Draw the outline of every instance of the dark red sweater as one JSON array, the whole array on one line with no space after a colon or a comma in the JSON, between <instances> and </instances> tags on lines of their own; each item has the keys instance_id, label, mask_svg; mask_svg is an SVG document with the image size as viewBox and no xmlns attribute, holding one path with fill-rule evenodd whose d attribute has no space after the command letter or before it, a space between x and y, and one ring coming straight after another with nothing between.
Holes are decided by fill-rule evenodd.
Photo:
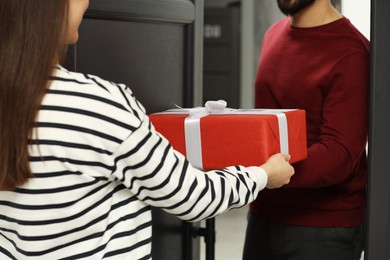
<instances>
[{"instance_id":1,"label":"dark red sweater","mask_svg":"<svg viewBox=\"0 0 390 260\"><path fill-rule=\"evenodd\" d=\"M364 223L366 193L367 161L365 149L368 129L369 57L369 42L345 17L326 25L310 28L298 28L290 26L290 18L285 18L272 26L265 35L255 86L256 90L255 103L257 108L297 108L306 110L307 122L308 159L294 164L295 172L290 184L280 189L262 191L255 202L249 208L256 214L268 219L288 224L310 226L352 226Z\"/></svg>"}]
</instances>

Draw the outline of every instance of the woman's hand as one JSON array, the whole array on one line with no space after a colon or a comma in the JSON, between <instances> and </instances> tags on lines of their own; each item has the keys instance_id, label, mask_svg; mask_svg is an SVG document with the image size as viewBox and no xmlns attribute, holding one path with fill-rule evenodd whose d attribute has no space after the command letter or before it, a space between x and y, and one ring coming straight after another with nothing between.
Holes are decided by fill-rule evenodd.
<instances>
[{"instance_id":1,"label":"woman's hand","mask_svg":"<svg viewBox=\"0 0 390 260\"><path fill-rule=\"evenodd\" d=\"M268 175L268 179L266 187L270 189L278 188L289 183L292 176L295 172L293 167L289 163L290 156L285 154L278 153L269 157L267 161L263 165L259 166L264 169Z\"/></svg>"}]
</instances>

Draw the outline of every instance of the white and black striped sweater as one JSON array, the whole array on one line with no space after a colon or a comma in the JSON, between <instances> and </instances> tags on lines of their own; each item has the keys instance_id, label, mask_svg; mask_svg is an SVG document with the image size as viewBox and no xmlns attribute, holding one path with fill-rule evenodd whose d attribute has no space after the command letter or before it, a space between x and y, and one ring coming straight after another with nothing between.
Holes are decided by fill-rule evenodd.
<instances>
[{"instance_id":1,"label":"white and black striped sweater","mask_svg":"<svg viewBox=\"0 0 390 260\"><path fill-rule=\"evenodd\" d=\"M95 76L70 72L59 66L53 75L53 81L43 101L36 125L37 134L30 144L31 166L34 176L23 186L13 191L0 191L0 259L151 259L151 206L160 207L184 220L197 221L217 215L232 208L240 207L254 200L260 190L264 188L267 178L263 170L256 167L231 167L221 170L204 173L192 167L181 154L173 150L168 141L154 130L141 104L136 100L128 87L103 80Z\"/></svg>"}]
</instances>

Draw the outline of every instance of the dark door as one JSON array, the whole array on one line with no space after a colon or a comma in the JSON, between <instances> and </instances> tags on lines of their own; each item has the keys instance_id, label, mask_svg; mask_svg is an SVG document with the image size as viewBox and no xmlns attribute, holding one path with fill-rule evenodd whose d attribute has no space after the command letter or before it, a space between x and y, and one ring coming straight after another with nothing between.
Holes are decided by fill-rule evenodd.
<instances>
[{"instance_id":1,"label":"dark door","mask_svg":"<svg viewBox=\"0 0 390 260\"><path fill-rule=\"evenodd\" d=\"M219 7L205 8L204 19L204 66L203 70L204 74L203 83L203 102L210 100L217 100L222 99L226 101L229 107L235 108L239 108L240 78L240 14L240 4L228 5L224 7Z\"/></svg>"},{"instance_id":2,"label":"dark door","mask_svg":"<svg viewBox=\"0 0 390 260\"><path fill-rule=\"evenodd\" d=\"M390 19L389 15L390 11L390 1L386 0L371 0L371 87L370 124L369 147L369 175L368 188L369 192L368 199L367 234L367 241L366 246L365 259L372 260L390 260L390 150L390 75L389 71L390 65L390 32L389 27Z\"/></svg>"},{"instance_id":3,"label":"dark door","mask_svg":"<svg viewBox=\"0 0 390 260\"><path fill-rule=\"evenodd\" d=\"M203 0L95 0L91 2L80 29L80 36L77 45L72 47L68 67L79 72L94 74L111 81L128 85L147 110L148 114L172 108L175 104L180 106L189 107L199 105L201 98L202 64L202 46ZM158 209L153 209L153 245L152 252L153 258L158 260L187 259L199 259L199 239L193 237L193 231L197 224L186 223Z\"/></svg>"}]
</instances>

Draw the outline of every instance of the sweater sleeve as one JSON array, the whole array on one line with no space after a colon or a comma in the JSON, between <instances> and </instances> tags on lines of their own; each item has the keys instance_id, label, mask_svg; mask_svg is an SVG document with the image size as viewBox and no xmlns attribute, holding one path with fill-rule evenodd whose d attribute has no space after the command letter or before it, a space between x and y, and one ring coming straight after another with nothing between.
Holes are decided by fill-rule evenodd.
<instances>
[{"instance_id":1,"label":"sweater sleeve","mask_svg":"<svg viewBox=\"0 0 390 260\"><path fill-rule=\"evenodd\" d=\"M288 187L309 187L313 188L330 186L341 182L348 178L364 152L367 140L368 124L368 91L369 79L368 56L367 52L359 51L355 51L345 56L335 67L329 82L330 86L329 91L323 104L322 119L318 140L308 148L308 159L294 165L297 174L294 177Z\"/></svg>"},{"instance_id":2,"label":"sweater sleeve","mask_svg":"<svg viewBox=\"0 0 390 260\"><path fill-rule=\"evenodd\" d=\"M145 116L138 128L129 135L123 142L114 154L114 175L120 181L139 199L150 205L160 208L185 220L196 221L215 216L230 209L241 207L251 202L256 198L259 191L264 188L267 182L267 174L259 167L246 167L236 166L214 171L204 172L191 166L184 156L173 149L167 140L154 129L147 116ZM133 120L138 120L134 116Z\"/></svg>"}]
</instances>

